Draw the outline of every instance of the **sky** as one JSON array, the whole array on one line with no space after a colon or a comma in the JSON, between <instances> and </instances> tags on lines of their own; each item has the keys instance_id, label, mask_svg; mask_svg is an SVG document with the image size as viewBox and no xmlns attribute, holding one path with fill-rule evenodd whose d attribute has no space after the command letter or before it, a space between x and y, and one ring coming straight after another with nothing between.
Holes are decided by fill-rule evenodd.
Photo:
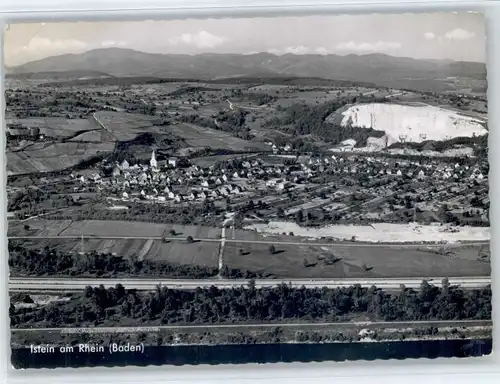
<instances>
[{"instance_id":1,"label":"sky","mask_svg":"<svg viewBox=\"0 0 500 384\"><path fill-rule=\"evenodd\" d=\"M197 19L158 21L87 22L12 24L7 27L4 43L5 65L13 66L50 56L68 53L79 53L98 48L113 47L123 47L151 53L179 53L183 54L212 53L234 53L249 54L259 52L305 54L351 54L384 53L394 56L427 59L448 59L460 61L486 62L486 42L485 19L482 14L462 12L458 13L409 14L342 15L232 19Z\"/></svg>"}]
</instances>

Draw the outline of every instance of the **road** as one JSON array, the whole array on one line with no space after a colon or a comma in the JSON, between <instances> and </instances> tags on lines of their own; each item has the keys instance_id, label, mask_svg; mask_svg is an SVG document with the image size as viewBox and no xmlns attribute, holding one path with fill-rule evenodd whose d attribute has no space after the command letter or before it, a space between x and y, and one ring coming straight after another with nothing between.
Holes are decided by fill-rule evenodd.
<instances>
[{"instance_id":1,"label":"road","mask_svg":"<svg viewBox=\"0 0 500 384\"><path fill-rule=\"evenodd\" d=\"M361 247L388 247L407 248L430 247L458 247L466 245L488 245L489 241L483 241L460 243L449 243L445 244L439 243L431 243L427 244L419 243L370 243L348 242L329 242L325 243L313 242L296 242L268 240L246 240L242 239L214 238L196 238L195 240L199 242L208 242L243 243L271 244L280 245L300 245L323 246ZM155 240L184 241L179 237L143 236L111 236L89 235L62 235L60 236L8 236L8 240L20 240L24 239L31 240L63 239L70 240L92 239L113 240L127 240L131 239L146 240Z\"/></svg>"},{"instance_id":2,"label":"road","mask_svg":"<svg viewBox=\"0 0 500 384\"><path fill-rule=\"evenodd\" d=\"M277 327L284 328L298 328L307 329L313 327L330 327L338 329L357 327L361 327L365 329L388 328L400 328L433 327L467 327L492 326L492 320L434 320L432 321L413 321L373 322L329 322L315 323L311 322L305 323L285 323L251 324L226 324L180 325L146 326L132 327L66 327L44 328L16 328L11 329L11 333L22 332L58 332L70 334L85 333L121 333L144 332L157 332L161 330L180 329L200 329L205 330L217 328L233 329L242 328L273 328Z\"/></svg>"},{"instance_id":3,"label":"road","mask_svg":"<svg viewBox=\"0 0 500 384\"><path fill-rule=\"evenodd\" d=\"M227 101L231 110L234 110L234 106L235 107L242 109L257 110L273 109L266 105L256 106L243 105L241 104L236 105L233 103L228 99Z\"/></svg>"},{"instance_id":4,"label":"road","mask_svg":"<svg viewBox=\"0 0 500 384\"><path fill-rule=\"evenodd\" d=\"M224 225L223 224L221 232L221 236L219 248L218 263L219 274L218 275L219 278L223 278L220 274L222 270L223 266L223 261L224 247L226 239L226 234L225 236L226 230L226 226Z\"/></svg>"},{"instance_id":5,"label":"road","mask_svg":"<svg viewBox=\"0 0 500 384\"><path fill-rule=\"evenodd\" d=\"M10 277L9 282L9 291L82 291L88 286L97 287L101 285L107 288L114 287L118 284L122 284L127 289L134 289L144 291L155 290L157 286L163 286L175 289L193 290L199 287L206 288L214 286L220 289L227 289L241 287L249 283L245 280L203 279L204 280L151 278L140 279L134 278L40 278L36 277L24 278ZM376 278L354 279L317 279L313 280L305 279L255 279L256 288L273 287L281 283L289 284L293 287L320 288L324 287L333 288L349 287L358 284L364 287L375 286L382 289L399 289L403 285L409 288L419 288L423 279L436 286L441 286L442 277L423 277L419 278ZM449 278L449 283L467 289L484 287L491 284L491 277L461 277L459 278Z\"/></svg>"}]
</instances>

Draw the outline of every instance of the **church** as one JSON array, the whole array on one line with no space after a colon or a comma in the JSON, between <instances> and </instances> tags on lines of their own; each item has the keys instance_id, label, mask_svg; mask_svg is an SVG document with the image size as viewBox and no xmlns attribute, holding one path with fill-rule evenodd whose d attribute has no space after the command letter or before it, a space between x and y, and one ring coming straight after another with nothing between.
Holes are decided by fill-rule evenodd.
<instances>
[{"instance_id":1,"label":"church","mask_svg":"<svg viewBox=\"0 0 500 384\"><path fill-rule=\"evenodd\" d=\"M150 167L152 171L158 171L158 166L155 154L155 151L153 150L150 161Z\"/></svg>"}]
</instances>

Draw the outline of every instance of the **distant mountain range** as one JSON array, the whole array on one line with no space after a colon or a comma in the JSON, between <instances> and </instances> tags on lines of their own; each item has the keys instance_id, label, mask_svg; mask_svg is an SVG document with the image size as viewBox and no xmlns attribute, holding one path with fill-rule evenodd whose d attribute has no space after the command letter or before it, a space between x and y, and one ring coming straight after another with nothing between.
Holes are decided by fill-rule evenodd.
<instances>
[{"instance_id":1,"label":"distant mountain range","mask_svg":"<svg viewBox=\"0 0 500 384\"><path fill-rule=\"evenodd\" d=\"M154 54L119 48L107 48L93 50L79 54L65 54L46 58L15 67L6 68L8 77L49 76L66 71L65 77L74 75L103 77L107 75L116 77L147 76L166 78L188 78L206 80L231 77L266 77L281 76L312 77L328 79L366 82L389 86L394 82L433 80L441 81L449 77L467 78L477 80L486 80L486 67L485 63L443 60L421 60L397 57L381 54L353 55L296 55L292 54L278 55L263 53L245 55L239 54L204 54L192 55L170 54Z\"/></svg>"}]
</instances>

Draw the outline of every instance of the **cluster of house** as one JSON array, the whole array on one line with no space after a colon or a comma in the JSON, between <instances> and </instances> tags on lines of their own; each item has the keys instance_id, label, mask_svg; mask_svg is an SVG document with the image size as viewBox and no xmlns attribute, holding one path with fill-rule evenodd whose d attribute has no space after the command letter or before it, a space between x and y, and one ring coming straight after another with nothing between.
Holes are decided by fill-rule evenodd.
<instances>
[{"instance_id":1,"label":"cluster of house","mask_svg":"<svg viewBox=\"0 0 500 384\"><path fill-rule=\"evenodd\" d=\"M42 138L45 136L42 134L40 134L40 127L27 127L20 124L12 123L8 123L7 126L6 136L9 138L20 138L20 139L24 138L28 139L33 140L37 138Z\"/></svg>"},{"instance_id":2,"label":"cluster of house","mask_svg":"<svg viewBox=\"0 0 500 384\"><path fill-rule=\"evenodd\" d=\"M400 177L404 176L417 179L436 178L443 180L468 178L482 180L484 176L479 169L460 165L448 166L437 163L422 164L410 161L389 162L385 159L365 157L338 157L334 156L309 158L305 161L286 164L264 164L258 159L237 160L223 167L212 167L203 168L196 165L180 167L176 159L168 159L160 167L153 150L149 164L136 164L132 166L125 160L115 165L109 177L97 172L87 179L82 175L79 180L84 184L93 183L115 194L117 198L122 200L143 199L160 202L173 201L171 202L213 200L265 191L283 192L297 185L306 183L312 178L327 173L335 175L348 174L352 176L365 174L372 178L384 176Z\"/></svg>"},{"instance_id":3,"label":"cluster of house","mask_svg":"<svg viewBox=\"0 0 500 384\"><path fill-rule=\"evenodd\" d=\"M259 183L267 188L284 189L285 182L279 179L283 171L278 167L263 167L259 160L247 160L242 163L242 169L235 170L208 168L204 168L194 165L187 167L179 167L175 159L170 159L166 161L164 166L160 167L153 151L149 164L136 164L132 166L125 160L114 167L110 176L105 176L100 172L94 172L90 177L78 176L82 184L95 184L100 189L115 190L119 199L126 200L137 198L162 202L171 201L175 202L225 198L230 196L239 195L257 189L257 179L270 178L267 183Z\"/></svg>"},{"instance_id":4,"label":"cluster of house","mask_svg":"<svg viewBox=\"0 0 500 384\"><path fill-rule=\"evenodd\" d=\"M287 144L283 146L279 146L272 142L273 141L269 141L264 143L270 146L274 154L277 154L281 152L289 152L293 149L291 145L289 144Z\"/></svg>"},{"instance_id":5,"label":"cluster of house","mask_svg":"<svg viewBox=\"0 0 500 384\"><path fill-rule=\"evenodd\" d=\"M328 169L332 169L333 173L356 174L361 174L365 173L372 176L377 175L390 175L400 177L405 176L409 178L423 179L428 178L443 180L453 179L456 180L472 179L481 180L485 178L478 166L472 167L456 163L453 165L449 165L437 162L433 162L422 164L417 161L400 160L394 161L390 161L380 158L351 156L346 160L342 157L338 159L334 154L330 157L310 159L307 166L303 165L303 167L310 176L316 171L322 173Z\"/></svg>"}]
</instances>

